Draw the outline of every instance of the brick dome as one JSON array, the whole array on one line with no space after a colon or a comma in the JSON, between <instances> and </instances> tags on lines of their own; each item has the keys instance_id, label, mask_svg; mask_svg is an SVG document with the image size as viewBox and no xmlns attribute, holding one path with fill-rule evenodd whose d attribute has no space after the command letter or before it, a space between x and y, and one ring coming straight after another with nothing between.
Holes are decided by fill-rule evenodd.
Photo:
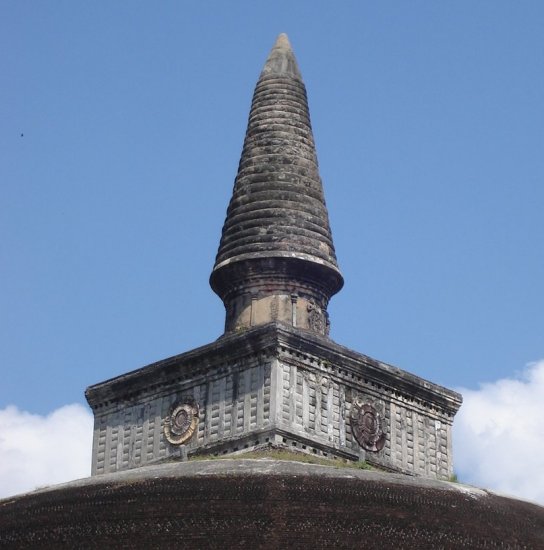
<instances>
[{"instance_id":1,"label":"brick dome","mask_svg":"<svg viewBox=\"0 0 544 550\"><path fill-rule=\"evenodd\" d=\"M0 548L252 548L377 548L429 549L444 548L544 548L544 508L463 485L399 475L282 461L262 460L222 460L164 464L94 477L0 501Z\"/></svg>"}]
</instances>

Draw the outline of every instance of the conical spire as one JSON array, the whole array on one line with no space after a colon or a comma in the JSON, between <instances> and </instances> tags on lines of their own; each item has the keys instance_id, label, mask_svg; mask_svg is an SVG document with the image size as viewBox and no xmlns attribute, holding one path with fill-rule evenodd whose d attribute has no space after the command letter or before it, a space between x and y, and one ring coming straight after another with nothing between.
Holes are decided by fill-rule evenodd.
<instances>
[{"instance_id":1,"label":"conical spire","mask_svg":"<svg viewBox=\"0 0 544 550\"><path fill-rule=\"evenodd\" d=\"M229 205L214 269L210 280L212 288L221 296L227 309L227 330L275 320L287 320L280 313L262 314L241 313L250 301L259 301L266 295L269 302L275 295L279 301L301 297L304 307L317 311L323 317L319 325L326 326L326 308L330 297L342 287L343 279L338 269L318 167L305 89L292 48L286 35L280 34L264 66L254 92L247 130L232 197ZM295 306L291 304L294 312L290 318L292 323L308 329L307 322L297 321Z\"/></svg>"}]
</instances>

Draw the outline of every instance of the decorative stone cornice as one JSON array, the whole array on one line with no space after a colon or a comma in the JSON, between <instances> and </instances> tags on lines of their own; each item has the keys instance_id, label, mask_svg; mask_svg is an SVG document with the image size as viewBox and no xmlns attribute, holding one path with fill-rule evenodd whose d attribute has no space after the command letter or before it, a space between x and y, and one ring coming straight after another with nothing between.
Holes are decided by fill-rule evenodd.
<instances>
[{"instance_id":1,"label":"decorative stone cornice","mask_svg":"<svg viewBox=\"0 0 544 550\"><path fill-rule=\"evenodd\" d=\"M262 359L273 356L287 362L296 361L316 370L326 369L329 375L358 383L377 390L385 389L394 400L410 401L420 407L440 411L449 416L453 416L461 406L462 398L460 394L395 367L379 361L335 343L328 338L294 328L282 323L271 323L238 333L225 336L213 343L158 362L87 388L85 394L90 406L94 409L113 403L121 403L139 399L143 393L149 394L167 391L172 384L180 384L200 377L221 376L225 369L237 369L245 361Z\"/></svg>"}]
</instances>

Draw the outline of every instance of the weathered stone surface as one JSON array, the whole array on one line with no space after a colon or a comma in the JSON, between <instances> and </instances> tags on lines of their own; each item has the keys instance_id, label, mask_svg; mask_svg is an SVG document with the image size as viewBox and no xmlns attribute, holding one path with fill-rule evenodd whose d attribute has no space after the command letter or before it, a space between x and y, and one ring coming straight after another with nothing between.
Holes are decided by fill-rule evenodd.
<instances>
[{"instance_id":1,"label":"weathered stone surface","mask_svg":"<svg viewBox=\"0 0 544 550\"><path fill-rule=\"evenodd\" d=\"M90 478L0 501L0 548L7 548L297 548L387 548L420 549L483 548L534 549L544 547L544 509L536 505L457 484L412 478L404 476L271 460L219 460L168 464Z\"/></svg>"},{"instance_id":2,"label":"weathered stone surface","mask_svg":"<svg viewBox=\"0 0 544 550\"><path fill-rule=\"evenodd\" d=\"M95 416L92 473L99 474L134 468L174 457L177 448L165 434L175 404L189 403L199 413L189 440L182 439L190 455L238 453L268 444L287 447L322 456L337 456L357 461L366 450L366 461L385 469L431 478L448 478L452 473L451 424L462 399L458 394L336 344L327 338L277 323L273 323L225 337L212 344L166 360L89 388L86 394ZM367 430L365 439L360 438L361 428L358 410L362 408L375 411L379 418L380 430L372 444L368 443L374 436Z\"/></svg>"},{"instance_id":3,"label":"weathered stone surface","mask_svg":"<svg viewBox=\"0 0 544 550\"><path fill-rule=\"evenodd\" d=\"M293 52L286 36L280 35L263 69L255 89L247 130L232 197L229 205L215 264L210 280L211 286L224 301L227 312L226 332L278 320L326 335L327 323L326 310L330 297L342 287L343 279L338 269L318 166L305 89ZM321 311L322 319L319 323L311 323L307 314L308 308ZM299 311L293 315L291 297L296 295ZM287 306L282 308L272 306L275 298Z\"/></svg>"}]
</instances>

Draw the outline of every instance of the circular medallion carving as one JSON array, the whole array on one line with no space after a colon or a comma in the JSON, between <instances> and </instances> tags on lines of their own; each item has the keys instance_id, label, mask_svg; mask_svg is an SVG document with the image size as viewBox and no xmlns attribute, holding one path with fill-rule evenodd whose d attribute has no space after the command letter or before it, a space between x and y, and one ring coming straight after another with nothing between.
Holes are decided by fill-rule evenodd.
<instances>
[{"instance_id":1,"label":"circular medallion carving","mask_svg":"<svg viewBox=\"0 0 544 550\"><path fill-rule=\"evenodd\" d=\"M377 452L384 448L386 436L382 429L382 422L379 412L371 405L357 400L353 405L351 413L351 423L353 435L361 447L368 451Z\"/></svg>"},{"instance_id":2,"label":"circular medallion carving","mask_svg":"<svg viewBox=\"0 0 544 550\"><path fill-rule=\"evenodd\" d=\"M165 418L164 427L164 433L166 438L171 444L180 445L189 440L197 428L199 415L198 406L196 403L185 402L183 403L175 403L170 410L170 414Z\"/></svg>"}]
</instances>

